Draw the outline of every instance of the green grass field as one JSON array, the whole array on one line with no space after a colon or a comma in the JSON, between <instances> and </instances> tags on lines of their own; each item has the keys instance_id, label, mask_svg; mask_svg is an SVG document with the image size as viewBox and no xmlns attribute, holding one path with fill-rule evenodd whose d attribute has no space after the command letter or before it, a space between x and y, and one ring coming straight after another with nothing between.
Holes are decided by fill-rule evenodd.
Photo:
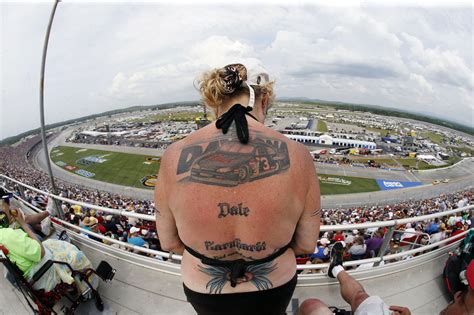
<instances>
[{"instance_id":1,"label":"green grass field","mask_svg":"<svg viewBox=\"0 0 474 315\"><path fill-rule=\"evenodd\" d=\"M159 168L159 161L146 161L153 156L148 156L107 151L76 148L77 147L60 146L52 149L51 154L51 158L54 163L64 169L74 173L81 169L94 175L88 178L126 186L141 188L148 188L141 183L143 178L148 175L156 175ZM94 157L106 160L101 163L89 163L89 165L81 164L80 160L87 157ZM88 177L89 173L82 172L87 176L81 175L78 176Z\"/></svg>"},{"instance_id":2,"label":"green grass field","mask_svg":"<svg viewBox=\"0 0 474 315\"><path fill-rule=\"evenodd\" d=\"M344 176L334 175L318 174L319 179L321 194L323 195L344 194L366 192L377 191L381 190L375 179L360 178ZM328 179L324 179L325 176Z\"/></svg>"},{"instance_id":3,"label":"green grass field","mask_svg":"<svg viewBox=\"0 0 474 315\"><path fill-rule=\"evenodd\" d=\"M421 135L425 138L427 138L434 143L438 144L442 144L444 142L444 138L443 136L433 132L427 131L426 132L422 132Z\"/></svg>"},{"instance_id":4,"label":"green grass field","mask_svg":"<svg viewBox=\"0 0 474 315\"><path fill-rule=\"evenodd\" d=\"M145 176L152 175L156 175L159 169L160 163L156 161L151 162L147 160L150 156L131 154L100 150L84 149L74 147L60 146L52 149L51 154L51 159L55 164L72 173L81 172L82 174L77 175L100 181L132 187L153 189L142 184L142 180ZM320 179L321 194L325 195L334 194L342 194L375 191L379 191L379 187L374 179L359 178L335 175L319 175Z\"/></svg>"},{"instance_id":5,"label":"green grass field","mask_svg":"<svg viewBox=\"0 0 474 315\"><path fill-rule=\"evenodd\" d=\"M365 129L368 131L377 132L379 133L381 137L383 137L387 136L391 131L389 130L377 128L367 127Z\"/></svg>"},{"instance_id":6,"label":"green grass field","mask_svg":"<svg viewBox=\"0 0 474 315\"><path fill-rule=\"evenodd\" d=\"M319 120L318 118L317 125L317 131L323 132L327 132L328 130L327 125L323 120Z\"/></svg>"}]
</instances>

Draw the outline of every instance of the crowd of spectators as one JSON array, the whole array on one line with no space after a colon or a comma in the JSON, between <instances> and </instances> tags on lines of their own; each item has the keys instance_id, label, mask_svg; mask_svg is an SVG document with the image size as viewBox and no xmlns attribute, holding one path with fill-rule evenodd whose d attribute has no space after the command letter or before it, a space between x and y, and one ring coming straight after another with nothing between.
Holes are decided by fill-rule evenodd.
<instances>
[{"instance_id":1,"label":"crowd of spectators","mask_svg":"<svg viewBox=\"0 0 474 315\"><path fill-rule=\"evenodd\" d=\"M468 189L459 192L444 194L434 198L404 202L392 205L356 207L345 209L340 208L334 209L323 209L321 216L321 225L350 224L376 222L422 216L463 207L474 203L473 189ZM448 238L452 238L445 244L451 244L460 238L455 236L474 226L474 218L469 210L443 217L395 226L392 236L383 254L392 254L426 245L434 244ZM390 230L386 228L372 228L347 231L325 232L320 235L314 254L300 257L299 263L323 263L329 261L329 247L336 242L341 241L345 242L345 260L357 260L379 256L385 237ZM358 268L372 267L374 264L362 264ZM306 270L302 273L311 273L317 271L311 270ZM415 255L403 258L408 259Z\"/></svg>"},{"instance_id":2,"label":"crowd of spectators","mask_svg":"<svg viewBox=\"0 0 474 315\"><path fill-rule=\"evenodd\" d=\"M462 207L473 203L473 189L469 188L463 191L443 194L434 198L408 201L383 206L375 205L347 208L321 209L321 225L348 224L385 221L425 215ZM60 202L60 207L67 221L85 229L139 247L161 250L158 233L154 222L141 220L133 217L114 215L80 206L74 203ZM397 226L387 250L392 253L402 250L435 243L453 235L452 243L455 239L455 235L474 225L474 218L471 218L469 212L456 215ZM329 258L329 248L333 242L344 241L346 245L346 260L355 260L378 256L388 228L371 228L363 230L342 231L321 233L317 247L312 255L300 258L300 262L327 262ZM27 156L33 146L39 142L39 137L35 136L14 147L0 147L0 173L45 191L50 191L49 180L45 174L31 166ZM154 205L150 200L136 200L108 192L95 190L57 180L57 186L60 195L67 198L113 209L121 209L136 213L154 215ZM43 209L47 207L48 201L46 197L30 190L24 190L10 182L6 182L7 187L14 190L32 204ZM83 234L97 241L130 250L129 248L96 237L83 232Z\"/></svg>"},{"instance_id":3,"label":"crowd of spectators","mask_svg":"<svg viewBox=\"0 0 474 315\"><path fill-rule=\"evenodd\" d=\"M374 160L369 159L368 161L362 160L363 162L343 156L338 156L340 157L335 156L321 155L313 155L313 161L320 163L331 164L344 167L354 167L375 168L387 170L405 170L405 168L401 166L396 166L392 164L378 163ZM371 157L376 158L377 156L373 156Z\"/></svg>"}]
</instances>

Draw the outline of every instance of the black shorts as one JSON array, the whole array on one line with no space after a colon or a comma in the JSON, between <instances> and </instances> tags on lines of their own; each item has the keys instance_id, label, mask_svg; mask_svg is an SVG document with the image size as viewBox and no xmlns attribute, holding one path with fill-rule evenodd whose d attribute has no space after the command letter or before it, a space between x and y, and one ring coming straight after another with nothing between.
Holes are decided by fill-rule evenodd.
<instances>
[{"instance_id":1,"label":"black shorts","mask_svg":"<svg viewBox=\"0 0 474 315\"><path fill-rule=\"evenodd\" d=\"M208 294L192 291L183 284L185 295L196 311L200 315L216 315L220 314L233 315L262 315L266 314L271 315L275 315L286 314L286 310L291 299L297 283L297 273L291 280L281 286L267 290L238 293L216 294Z\"/></svg>"}]
</instances>

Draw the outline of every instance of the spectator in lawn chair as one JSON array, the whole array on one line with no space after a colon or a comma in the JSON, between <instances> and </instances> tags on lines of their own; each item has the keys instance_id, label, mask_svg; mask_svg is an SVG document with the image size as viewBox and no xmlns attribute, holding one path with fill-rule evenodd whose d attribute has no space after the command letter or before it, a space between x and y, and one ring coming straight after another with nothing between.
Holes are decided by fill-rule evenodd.
<instances>
[{"instance_id":1,"label":"spectator in lawn chair","mask_svg":"<svg viewBox=\"0 0 474 315\"><path fill-rule=\"evenodd\" d=\"M432 222L430 222L425 230L425 232L431 235L432 234L439 232L440 222L439 223L439 218L434 218L436 219Z\"/></svg>"},{"instance_id":2,"label":"spectator in lawn chair","mask_svg":"<svg viewBox=\"0 0 474 315\"><path fill-rule=\"evenodd\" d=\"M146 243L143 238L139 236L140 229L138 227L132 226L134 227L131 227L129 232L128 243L141 247L145 247L145 243Z\"/></svg>"},{"instance_id":3,"label":"spectator in lawn chair","mask_svg":"<svg viewBox=\"0 0 474 315\"><path fill-rule=\"evenodd\" d=\"M311 254L310 258L311 260L318 259L324 262L328 260L329 258L329 253L328 244L329 246L330 242L328 239L323 237L319 241L318 239L317 245L313 254Z\"/></svg>"},{"instance_id":4,"label":"spectator in lawn chair","mask_svg":"<svg viewBox=\"0 0 474 315\"><path fill-rule=\"evenodd\" d=\"M460 221L457 221L452 229L450 236L449 236L451 240L448 243L447 241L447 245L451 244L462 238L462 236L458 236L457 235L464 232L465 230L463 223ZM456 235L457 237L455 237Z\"/></svg>"},{"instance_id":5,"label":"spectator in lawn chair","mask_svg":"<svg viewBox=\"0 0 474 315\"><path fill-rule=\"evenodd\" d=\"M430 238L429 244L433 244L445 239L447 236L446 227L445 223L441 223L439 228L439 232L432 234Z\"/></svg>"},{"instance_id":6,"label":"spectator in lawn chair","mask_svg":"<svg viewBox=\"0 0 474 315\"><path fill-rule=\"evenodd\" d=\"M351 254L351 260L356 260L363 259L366 255L367 250L367 246L364 242L363 238L359 236L354 239L354 242L348 251L349 254Z\"/></svg>"},{"instance_id":7,"label":"spectator in lawn chair","mask_svg":"<svg viewBox=\"0 0 474 315\"><path fill-rule=\"evenodd\" d=\"M42 243L26 222L22 211L18 209L18 212L14 219L22 229L0 228L0 243L9 250L8 258L22 271L25 278L30 282L36 272L49 260L61 261L69 263L74 270L83 270L92 267L91 263L83 253L71 244L63 241L55 240L47 240ZM37 290L43 289L48 292L54 289L61 281L70 284L76 282L79 291L83 292L87 289L87 285L79 280L72 277L69 268L64 265L57 265L51 268L34 284L33 288ZM96 288L98 285L98 279L95 275L91 275L88 280Z\"/></svg>"},{"instance_id":8,"label":"spectator in lawn chair","mask_svg":"<svg viewBox=\"0 0 474 315\"><path fill-rule=\"evenodd\" d=\"M342 232L343 231L336 231L336 232L332 239L335 243L336 242L344 241L345 238Z\"/></svg>"},{"instance_id":9,"label":"spectator in lawn chair","mask_svg":"<svg viewBox=\"0 0 474 315\"><path fill-rule=\"evenodd\" d=\"M111 232L114 234L118 235L120 233L118 232L123 232L125 228L122 226L118 217L111 215L107 215L106 217L105 215L105 220L103 224L107 232Z\"/></svg>"},{"instance_id":10,"label":"spectator in lawn chair","mask_svg":"<svg viewBox=\"0 0 474 315\"><path fill-rule=\"evenodd\" d=\"M358 230L354 230L350 233L347 233L346 237L345 235L345 242L348 246L349 245L353 244L355 238L358 237L359 233L359 231Z\"/></svg>"},{"instance_id":11,"label":"spectator in lawn chair","mask_svg":"<svg viewBox=\"0 0 474 315\"><path fill-rule=\"evenodd\" d=\"M83 228L90 231L95 233L100 234L100 232L98 226L98 221L96 217L91 216L89 217L85 217L82 223ZM86 233L82 234L85 235L89 238L99 242L102 242L102 239Z\"/></svg>"},{"instance_id":12,"label":"spectator in lawn chair","mask_svg":"<svg viewBox=\"0 0 474 315\"><path fill-rule=\"evenodd\" d=\"M383 235L380 229L374 233L373 237L372 237L365 241L365 243L367 246L367 257L369 258L378 255L378 253L382 245L383 241Z\"/></svg>"}]
</instances>

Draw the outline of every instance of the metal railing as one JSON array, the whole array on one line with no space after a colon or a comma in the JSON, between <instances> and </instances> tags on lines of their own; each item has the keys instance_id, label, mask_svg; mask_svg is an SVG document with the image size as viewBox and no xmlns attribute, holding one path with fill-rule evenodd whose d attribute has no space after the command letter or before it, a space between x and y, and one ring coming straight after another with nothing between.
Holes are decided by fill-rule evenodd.
<instances>
[{"instance_id":1,"label":"metal railing","mask_svg":"<svg viewBox=\"0 0 474 315\"><path fill-rule=\"evenodd\" d=\"M111 214L124 216L136 218L148 221L155 221L155 216L137 213L132 212L124 209L120 210L94 205L89 204L85 202L75 200L52 194L23 183L19 181L6 176L0 173L0 177L15 183L23 187L41 194L54 199L70 203L72 205L77 205Z\"/></svg>"},{"instance_id":2,"label":"metal railing","mask_svg":"<svg viewBox=\"0 0 474 315\"><path fill-rule=\"evenodd\" d=\"M390 228L385 235L384 241L379 251L379 257L344 262L344 266L354 266L363 264L372 263L376 266L383 261L393 260L412 255L424 252L453 241L453 238L459 242L458 238L462 238L470 231L468 230L456 235L452 238L448 238L432 244L422 246L398 253L385 255L396 226L416 222L442 217L461 212L474 210L474 205L470 205L464 207L422 216L386 221L355 224L333 225L329 225L321 226L321 231L327 231L348 230L386 227ZM134 251L178 261L182 261L182 256L177 254L159 251L146 248L140 247L105 236L82 228L60 219L54 218L53 220L59 224L81 232L86 235L82 235L73 231L80 237L87 237L89 235L107 242L116 244ZM0 177L29 189L52 198L104 212L128 217L132 217L149 221L155 221L155 217L151 215L138 214L125 210L118 210L100 206L93 205L51 194L25 184L1 174ZM297 266L297 270L312 269L319 269L328 268L329 263L324 263L320 264L306 264ZM14 196L22 203L36 211L43 211L32 205L20 197Z\"/></svg>"},{"instance_id":3,"label":"metal railing","mask_svg":"<svg viewBox=\"0 0 474 315\"><path fill-rule=\"evenodd\" d=\"M404 233L401 235L399 247L409 246L409 249L413 249L414 246L419 245L421 244L416 242L425 236L427 240L427 244L429 244L431 238L429 234L427 233L416 231L395 230L393 231L399 233ZM404 234L412 234L414 235L407 238L402 238ZM414 241L410 240L414 237ZM401 245L402 243L407 245Z\"/></svg>"}]
</instances>

